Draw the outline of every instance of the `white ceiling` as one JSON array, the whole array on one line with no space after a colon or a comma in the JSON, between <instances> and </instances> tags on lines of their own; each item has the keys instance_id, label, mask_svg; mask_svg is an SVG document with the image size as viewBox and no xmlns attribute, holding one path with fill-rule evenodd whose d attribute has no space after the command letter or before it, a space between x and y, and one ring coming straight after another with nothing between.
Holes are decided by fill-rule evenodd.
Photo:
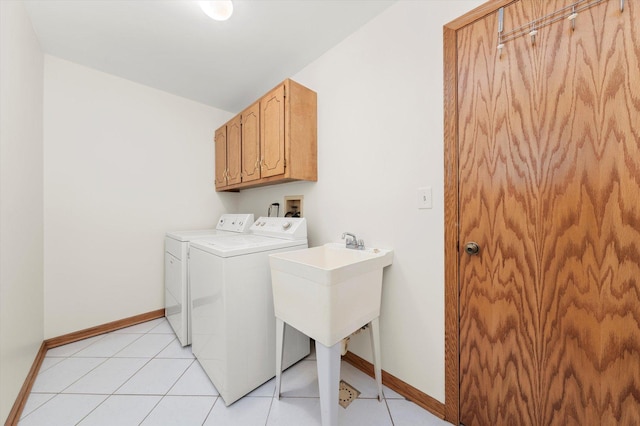
<instances>
[{"instance_id":1,"label":"white ceiling","mask_svg":"<svg viewBox=\"0 0 640 426\"><path fill-rule=\"evenodd\" d=\"M393 0L234 0L234 15L228 21L218 22L205 16L195 1L179 0L26 0L25 4L42 47L46 53L231 112L238 112L278 83L296 73L392 4Z\"/></svg>"}]
</instances>

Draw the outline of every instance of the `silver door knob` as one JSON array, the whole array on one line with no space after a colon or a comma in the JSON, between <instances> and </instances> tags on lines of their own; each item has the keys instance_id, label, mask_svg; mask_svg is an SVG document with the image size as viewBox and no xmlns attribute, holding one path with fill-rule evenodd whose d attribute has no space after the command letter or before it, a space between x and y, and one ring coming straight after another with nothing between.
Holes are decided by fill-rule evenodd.
<instances>
[{"instance_id":1,"label":"silver door knob","mask_svg":"<svg viewBox=\"0 0 640 426\"><path fill-rule=\"evenodd\" d=\"M475 255L479 253L480 248L478 244L474 242L468 242L465 246L465 252L469 255Z\"/></svg>"}]
</instances>

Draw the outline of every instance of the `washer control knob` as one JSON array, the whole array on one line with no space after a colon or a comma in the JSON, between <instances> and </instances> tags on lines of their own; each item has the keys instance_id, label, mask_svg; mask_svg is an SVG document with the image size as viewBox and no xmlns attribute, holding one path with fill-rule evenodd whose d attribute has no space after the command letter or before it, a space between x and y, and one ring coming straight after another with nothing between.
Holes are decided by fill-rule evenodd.
<instances>
[{"instance_id":1,"label":"washer control knob","mask_svg":"<svg viewBox=\"0 0 640 426\"><path fill-rule=\"evenodd\" d=\"M291 227L292 223L288 221L282 224L282 228L285 230L289 229Z\"/></svg>"}]
</instances>

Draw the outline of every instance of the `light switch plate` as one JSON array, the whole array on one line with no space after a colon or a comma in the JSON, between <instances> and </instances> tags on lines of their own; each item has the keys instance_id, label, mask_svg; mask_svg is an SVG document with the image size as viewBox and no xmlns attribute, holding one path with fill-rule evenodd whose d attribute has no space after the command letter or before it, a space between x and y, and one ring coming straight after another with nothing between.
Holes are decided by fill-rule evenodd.
<instances>
[{"instance_id":1,"label":"light switch plate","mask_svg":"<svg viewBox=\"0 0 640 426\"><path fill-rule=\"evenodd\" d=\"M432 200L432 187L428 186L426 187L422 187L417 189L417 195L418 209L430 209L433 207Z\"/></svg>"}]
</instances>

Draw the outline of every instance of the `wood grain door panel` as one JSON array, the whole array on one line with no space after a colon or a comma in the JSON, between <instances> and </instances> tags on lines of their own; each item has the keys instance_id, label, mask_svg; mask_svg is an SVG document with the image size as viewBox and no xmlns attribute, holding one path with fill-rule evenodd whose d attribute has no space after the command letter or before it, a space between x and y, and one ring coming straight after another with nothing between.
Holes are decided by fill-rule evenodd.
<instances>
[{"instance_id":1,"label":"wood grain door panel","mask_svg":"<svg viewBox=\"0 0 640 426\"><path fill-rule=\"evenodd\" d=\"M227 175L228 185L239 183L241 182L241 148L242 150L241 141L241 116L237 116L227 123Z\"/></svg>"},{"instance_id":2,"label":"wood grain door panel","mask_svg":"<svg viewBox=\"0 0 640 426\"><path fill-rule=\"evenodd\" d=\"M257 102L242 112L242 181L246 182L260 179L260 122L259 118L260 110L260 104Z\"/></svg>"},{"instance_id":3,"label":"wood grain door panel","mask_svg":"<svg viewBox=\"0 0 640 426\"><path fill-rule=\"evenodd\" d=\"M227 186L226 175L227 153L227 149L226 126L223 126L216 130L214 142L215 146L215 184L216 188Z\"/></svg>"},{"instance_id":4,"label":"wood grain door panel","mask_svg":"<svg viewBox=\"0 0 640 426\"><path fill-rule=\"evenodd\" d=\"M285 109L284 84L275 88L261 99L260 104L260 125L261 129L260 136L260 143L262 159L262 167L261 174L263 178L285 174Z\"/></svg>"},{"instance_id":5,"label":"wood grain door panel","mask_svg":"<svg viewBox=\"0 0 640 426\"><path fill-rule=\"evenodd\" d=\"M628 1L622 14L618 2L604 2L580 13L573 32L567 20L540 29L534 45L528 36L509 41L498 58L495 13L458 31L458 98L460 242L475 241L482 247L479 256L460 255L460 419L466 426L498 424L537 425L640 424L640 127L640 30L640 6ZM571 4L567 1L532 0L515 2L505 8L505 31Z\"/></svg>"}]
</instances>

